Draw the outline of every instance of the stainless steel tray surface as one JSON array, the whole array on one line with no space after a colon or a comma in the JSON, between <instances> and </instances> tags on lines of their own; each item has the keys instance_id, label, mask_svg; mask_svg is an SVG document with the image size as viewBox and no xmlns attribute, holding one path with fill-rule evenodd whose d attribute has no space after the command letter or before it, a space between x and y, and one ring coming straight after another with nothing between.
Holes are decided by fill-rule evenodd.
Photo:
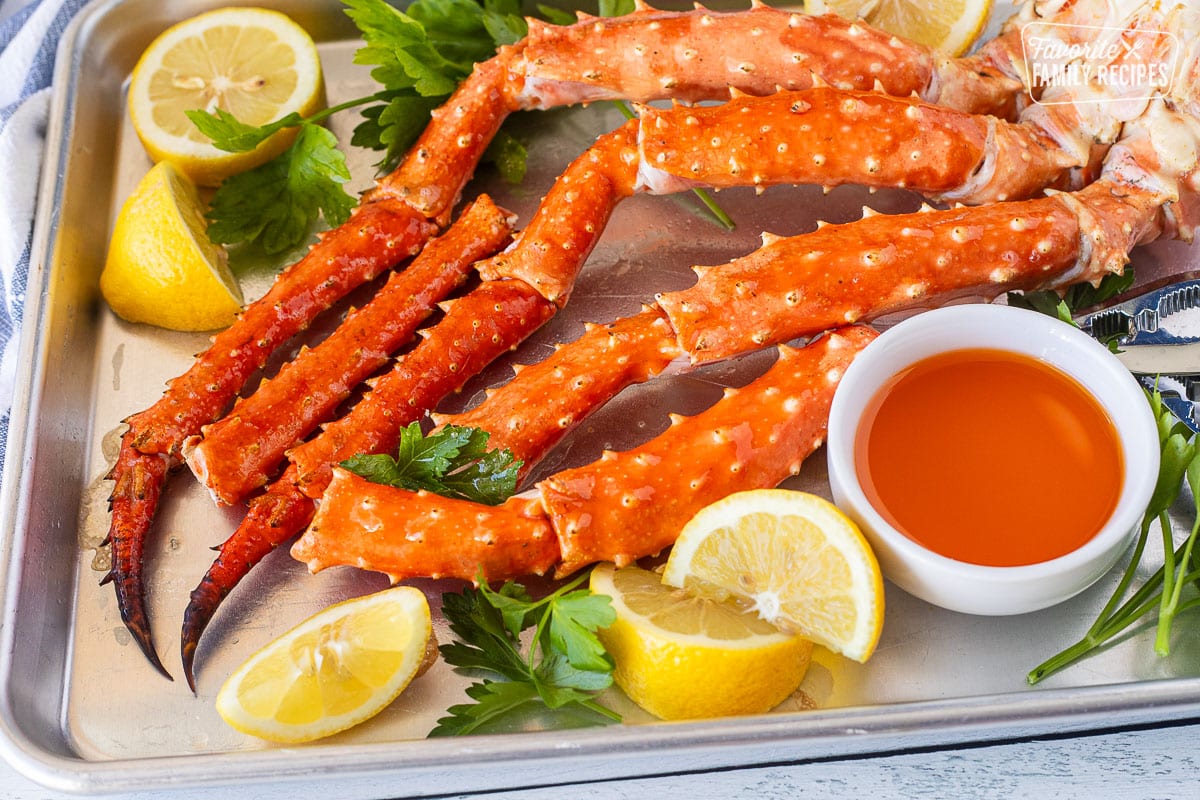
<instances>
[{"instance_id":1,"label":"stainless steel tray surface","mask_svg":"<svg viewBox=\"0 0 1200 800\"><path fill-rule=\"evenodd\" d=\"M207 342L205 337L122 323L104 307L96 287L112 222L126 194L150 165L124 113L124 86L134 62L151 38L173 22L218 4L196 0L109 0L85 9L63 41L35 242L24 351L3 500L3 637L0 652L0 747L17 768L39 782L66 791L103 792L197 787L270 780L333 787L348 776L374 776L396 794L417 795L755 764L1188 717L1200 711L1198 639L1179 634L1168 659L1155 659L1144 631L1032 689L1023 682L1026 671L1082 634L1116 582L1115 574L1068 603L1036 614L1007 618L972 617L939 610L888 586L886 626L877 654L863 666L819 650L801 691L768 716L687 723L656 723L614 691L607 699L626 716L626 724L606 728L432 740L423 738L447 706L459 701L466 681L441 663L371 723L305 747L277 747L225 727L212 705L223 679L254 650L324 605L386 586L383 577L346 568L311 576L282 549L267 559L227 600L200 647L198 695L157 675L137 650L119 619L111 588L99 586L106 562L108 472L124 417L149 405ZM633 311L654 292L689 285L692 265L720 263L756 248L761 230L787 235L811 229L817 220L854 220L864 204L886 212L913 210L920 201L904 192L869 193L844 186L825 197L819 188L724 191L719 200L740 224L729 234L705 218L689 198L634 198L622 205L585 269L571 305L515 355L520 362L540 360L554 342L577 337L585 320L603 322ZM188 595L241 515L239 509L218 510L186 473L169 482L148 554L148 594L156 644L166 666L179 676L178 631ZM573 435L540 468L541 474L594 459L602 447L628 448L666 427L666 412L695 413L715 399L724 385L745 383L771 361L768 353L661 379L626 392ZM468 192L487 189L526 222L555 176L600 133L620 123L611 104L519 116L516 131L529 140L531 172L521 186L505 186L484 170ZM374 87L365 70L352 64L356 33L334 1L260 2L289 12L318 38L331 102L366 94ZM1138 254L1146 280L1188 270L1193 254L1185 245L1166 244ZM504 362L489 370L445 408L464 407L511 373ZM823 458L819 452L789 484L828 495ZM253 263L238 265L250 297L264 290L271 273ZM352 154L356 190L371 184L373 154ZM347 142L355 116L341 113L332 125ZM454 584L421 583L433 602Z\"/></svg>"}]
</instances>

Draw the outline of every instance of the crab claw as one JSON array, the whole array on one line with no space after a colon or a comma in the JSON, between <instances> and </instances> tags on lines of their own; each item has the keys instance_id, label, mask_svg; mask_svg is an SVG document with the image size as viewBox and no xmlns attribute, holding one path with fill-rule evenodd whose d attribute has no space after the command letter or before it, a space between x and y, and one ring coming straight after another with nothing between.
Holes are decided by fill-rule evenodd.
<instances>
[{"instance_id":1,"label":"crab claw","mask_svg":"<svg viewBox=\"0 0 1200 800\"><path fill-rule=\"evenodd\" d=\"M143 579L143 552L146 539L166 476L168 461L166 456L141 454L130 443L130 432L122 437L118 458L108 476L115 484L109 501L112 518L110 532L105 541L112 548L112 566L100 583L114 583L117 602L123 622L151 664L168 679L173 679L161 662L154 647L145 606L145 589Z\"/></svg>"}]
</instances>

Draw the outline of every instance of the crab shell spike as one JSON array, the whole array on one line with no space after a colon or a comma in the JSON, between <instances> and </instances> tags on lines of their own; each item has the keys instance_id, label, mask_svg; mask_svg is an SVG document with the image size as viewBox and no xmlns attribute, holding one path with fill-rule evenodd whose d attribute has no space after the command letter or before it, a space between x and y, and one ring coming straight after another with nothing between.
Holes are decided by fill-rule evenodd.
<instances>
[{"instance_id":1,"label":"crab shell spike","mask_svg":"<svg viewBox=\"0 0 1200 800\"><path fill-rule=\"evenodd\" d=\"M822 230L827 227L831 226L831 223L823 220L818 219L815 223L817 230Z\"/></svg>"},{"instance_id":2,"label":"crab shell spike","mask_svg":"<svg viewBox=\"0 0 1200 800\"><path fill-rule=\"evenodd\" d=\"M821 75L814 71L810 71L810 81L812 88L830 88L830 83L825 80Z\"/></svg>"},{"instance_id":3,"label":"crab shell spike","mask_svg":"<svg viewBox=\"0 0 1200 800\"><path fill-rule=\"evenodd\" d=\"M862 212L861 219L867 219L879 215L879 212L875 210L868 206L864 205L862 208Z\"/></svg>"},{"instance_id":4,"label":"crab shell spike","mask_svg":"<svg viewBox=\"0 0 1200 800\"><path fill-rule=\"evenodd\" d=\"M784 237L764 230L760 235L762 246L767 247L784 238Z\"/></svg>"},{"instance_id":5,"label":"crab shell spike","mask_svg":"<svg viewBox=\"0 0 1200 800\"><path fill-rule=\"evenodd\" d=\"M657 10L643 0L634 0L634 12L652 12Z\"/></svg>"},{"instance_id":6,"label":"crab shell spike","mask_svg":"<svg viewBox=\"0 0 1200 800\"><path fill-rule=\"evenodd\" d=\"M747 97L751 97L752 95L737 88L732 85L729 89L729 98L732 100L736 100Z\"/></svg>"},{"instance_id":7,"label":"crab shell spike","mask_svg":"<svg viewBox=\"0 0 1200 800\"><path fill-rule=\"evenodd\" d=\"M876 336L869 328L855 327L823 338L801 350L788 349L764 375L695 416L684 418L647 443L613 458L559 473L538 484L544 506L558 537L563 559L556 573L559 578L595 561L646 556L672 544L685 523L701 508L735 491L775 486L791 474L791 466L813 450L813 442L824 437L829 406L837 383L827 376L842 373L856 353ZM713 436L719 430L737 430L737 436ZM736 471L713 466L739 463Z\"/></svg>"}]
</instances>

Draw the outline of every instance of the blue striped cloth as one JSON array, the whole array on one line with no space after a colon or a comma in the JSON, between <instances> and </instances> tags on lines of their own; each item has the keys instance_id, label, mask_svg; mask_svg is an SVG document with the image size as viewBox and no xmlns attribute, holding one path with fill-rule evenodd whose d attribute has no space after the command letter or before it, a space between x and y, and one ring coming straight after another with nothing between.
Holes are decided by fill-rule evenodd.
<instances>
[{"instance_id":1,"label":"blue striped cloth","mask_svg":"<svg viewBox=\"0 0 1200 800\"><path fill-rule=\"evenodd\" d=\"M43 151L55 55L62 33L76 13L91 0L0 0L0 161L7 175L0 183L0 469L4 463L29 266L34 211Z\"/></svg>"}]
</instances>

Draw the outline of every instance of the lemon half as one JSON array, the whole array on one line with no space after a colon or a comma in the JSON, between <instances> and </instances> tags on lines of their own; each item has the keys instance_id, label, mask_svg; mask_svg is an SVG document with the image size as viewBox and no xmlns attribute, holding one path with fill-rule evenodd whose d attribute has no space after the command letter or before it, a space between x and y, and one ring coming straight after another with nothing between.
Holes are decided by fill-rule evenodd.
<instances>
[{"instance_id":1,"label":"lemon half","mask_svg":"<svg viewBox=\"0 0 1200 800\"><path fill-rule=\"evenodd\" d=\"M685 527L672 550L663 575L664 583L714 598L734 597L749 605L765 619L857 661L865 661L873 652L883 629L884 599L882 576L873 552L857 526L832 504L822 498L802 492L774 489L736 493L701 510Z\"/></svg>"},{"instance_id":2,"label":"lemon half","mask_svg":"<svg viewBox=\"0 0 1200 800\"><path fill-rule=\"evenodd\" d=\"M386 707L407 687L423 665L432 633L430 611L425 595L414 587L396 587L328 607L263 647L234 672L223 685L216 699L216 710L229 725L245 733L277 742L303 742L327 736L365 721Z\"/></svg>"},{"instance_id":3,"label":"lemon half","mask_svg":"<svg viewBox=\"0 0 1200 800\"><path fill-rule=\"evenodd\" d=\"M798 636L786 634L731 603L713 602L664 585L659 575L633 566L617 570L609 563L594 568L590 582L591 591L611 597L617 620L597 633L615 662L614 681L635 703L661 719L674 720L763 713L777 705L798 689L807 669L813 643Z\"/></svg>"},{"instance_id":4,"label":"lemon half","mask_svg":"<svg viewBox=\"0 0 1200 800\"><path fill-rule=\"evenodd\" d=\"M183 331L201 331L230 326L242 306L243 298L239 287L228 267L226 251L207 239L204 207L193 184L168 162L159 163L145 175L118 213L100 281L101 292L113 310L124 319Z\"/></svg>"},{"instance_id":5,"label":"lemon half","mask_svg":"<svg viewBox=\"0 0 1200 800\"><path fill-rule=\"evenodd\" d=\"M951 56L959 56L967 51L987 24L992 9L992 0L805 0L805 10L811 14L835 13L849 19L861 18L874 27L926 45Z\"/></svg>"},{"instance_id":6,"label":"lemon half","mask_svg":"<svg viewBox=\"0 0 1200 800\"><path fill-rule=\"evenodd\" d=\"M246 125L259 126L295 111L306 117L324 106L323 80L317 48L306 30L280 12L256 8L225 8L194 16L166 30L148 46L133 70L129 90L129 108L133 126L153 161L169 160L200 186L215 186L230 175L256 167L284 151L295 137L295 129L282 130L248 153L229 153L217 149L186 116L186 111L225 109Z\"/></svg>"}]
</instances>

